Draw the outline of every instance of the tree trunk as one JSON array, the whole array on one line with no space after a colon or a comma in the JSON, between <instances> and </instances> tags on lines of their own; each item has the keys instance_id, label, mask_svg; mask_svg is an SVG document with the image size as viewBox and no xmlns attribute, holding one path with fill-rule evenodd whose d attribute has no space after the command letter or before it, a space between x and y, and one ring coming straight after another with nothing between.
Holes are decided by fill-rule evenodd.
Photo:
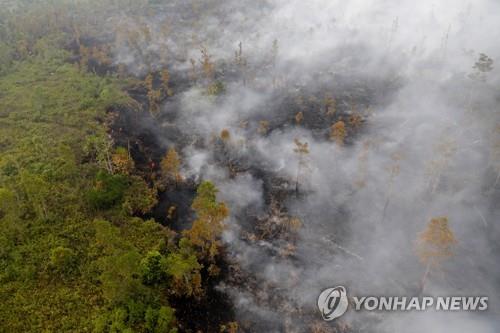
<instances>
[{"instance_id":1,"label":"tree trunk","mask_svg":"<svg viewBox=\"0 0 500 333\"><path fill-rule=\"evenodd\" d=\"M420 289L419 294L422 294L424 290L428 274L429 274L430 270L430 262L428 262L426 268L425 272L421 280L420 285Z\"/></svg>"}]
</instances>

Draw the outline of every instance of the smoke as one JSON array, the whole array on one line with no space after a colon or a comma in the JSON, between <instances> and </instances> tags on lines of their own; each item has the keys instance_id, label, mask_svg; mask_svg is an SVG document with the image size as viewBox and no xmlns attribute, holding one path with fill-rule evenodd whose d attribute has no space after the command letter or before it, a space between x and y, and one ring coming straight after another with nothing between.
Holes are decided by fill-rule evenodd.
<instances>
[{"instance_id":1,"label":"smoke","mask_svg":"<svg viewBox=\"0 0 500 333\"><path fill-rule=\"evenodd\" d=\"M488 314L462 313L379 313L374 318L366 314L347 314L344 321L365 331L494 332L500 328L497 318L500 269L496 263L499 252L499 184L495 184L499 164L493 158L499 121L497 93L500 25L496 15L500 9L497 1L391 1L385 0L325 1L272 1L183 3L174 2L147 22L136 22L132 16L119 21L132 31L142 24L149 28L148 37L137 37L140 53L129 44L116 42L115 59L140 75L145 74L144 57L156 60L157 69L166 64L178 76L186 79L192 58L198 67L198 84L178 87L172 100L162 107L164 117L175 107L175 119L168 120L191 142L183 146L185 174L214 181L220 190L220 197L232 210L225 239L228 250L241 270L251 275L238 284L227 282L219 286L231 296L238 315L258 331L308 331L315 314L315 300L322 289L342 284L355 294L378 295L416 295L425 269L415 254L415 239L432 217L447 216L458 243L454 255L426 282L426 295L489 295L490 309ZM268 237L256 240L249 238L258 221L278 219L296 215L303 222L295 240ZM218 97L207 94L200 67L200 47L206 47L216 68L216 78L224 82L226 91ZM330 124L341 119L347 123L352 115L361 114L363 122L357 130L349 129L344 147L329 140ZM494 59L494 67L481 81L469 77L481 52ZM334 96L338 113L330 118L324 115L324 96ZM303 162L297 153L295 139L308 143L309 152ZM233 63L240 41L246 66L242 69ZM280 255L289 243L294 245L293 255ZM301 110L305 119L298 125L293 117ZM229 140L219 138L223 129L230 131ZM277 200L282 216L273 210ZM298 177L300 194L294 193Z\"/></svg>"}]
</instances>

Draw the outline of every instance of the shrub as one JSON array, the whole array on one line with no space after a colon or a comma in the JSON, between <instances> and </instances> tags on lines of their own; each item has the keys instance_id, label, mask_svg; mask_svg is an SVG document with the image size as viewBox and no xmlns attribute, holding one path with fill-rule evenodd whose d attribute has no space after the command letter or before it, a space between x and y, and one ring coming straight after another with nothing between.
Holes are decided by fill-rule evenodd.
<instances>
[{"instance_id":1,"label":"shrub","mask_svg":"<svg viewBox=\"0 0 500 333\"><path fill-rule=\"evenodd\" d=\"M96 177L96 182L94 188L88 192L87 197L90 206L95 209L106 209L111 207L118 203L122 200L125 191L128 187L127 177L123 175L112 175L105 172L99 172Z\"/></svg>"},{"instance_id":2,"label":"shrub","mask_svg":"<svg viewBox=\"0 0 500 333\"><path fill-rule=\"evenodd\" d=\"M56 271L64 274L69 273L75 270L77 266L76 257L74 251L65 247L59 246L51 250L50 259L50 264Z\"/></svg>"}]
</instances>

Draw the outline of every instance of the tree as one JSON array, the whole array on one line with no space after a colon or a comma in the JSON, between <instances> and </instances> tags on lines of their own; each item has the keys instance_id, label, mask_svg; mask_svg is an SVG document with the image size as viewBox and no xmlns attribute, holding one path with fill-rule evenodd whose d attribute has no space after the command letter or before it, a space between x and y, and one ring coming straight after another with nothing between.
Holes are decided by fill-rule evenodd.
<instances>
[{"instance_id":1,"label":"tree","mask_svg":"<svg viewBox=\"0 0 500 333\"><path fill-rule=\"evenodd\" d=\"M155 116L160 112L160 107L159 103L161 98L161 92L158 90L151 90L147 93L149 105L149 110L152 115Z\"/></svg>"},{"instance_id":2,"label":"tree","mask_svg":"<svg viewBox=\"0 0 500 333\"><path fill-rule=\"evenodd\" d=\"M130 176L130 184L124 193L123 202L122 206L126 212L132 215L135 214L145 214L151 210L158 202L157 195L157 190L154 188L150 188L146 182L141 177L135 176Z\"/></svg>"},{"instance_id":3,"label":"tree","mask_svg":"<svg viewBox=\"0 0 500 333\"><path fill-rule=\"evenodd\" d=\"M363 117L359 114L357 112L353 111L353 115L352 113L349 118L349 123L352 128L356 128L360 127L363 121Z\"/></svg>"},{"instance_id":4,"label":"tree","mask_svg":"<svg viewBox=\"0 0 500 333\"><path fill-rule=\"evenodd\" d=\"M238 45L238 49L239 50L235 51L235 64L237 65L241 65L241 64L244 60L242 56L243 52L242 46L242 42L240 41Z\"/></svg>"},{"instance_id":5,"label":"tree","mask_svg":"<svg viewBox=\"0 0 500 333\"><path fill-rule=\"evenodd\" d=\"M176 327L176 321L174 313L176 311L169 306L161 306L158 310L151 307L148 307L145 313L145 324L146 332L151 333L177 333L178 331Z\"/></svg>"},{"instance_id":6,"label":"tree","mask_svg":"<svg viewBox=\"0 0 500 333\"><path fill-rule=\"evenodd\" d=\"M15 213L17 205L14 193L10 190L5 188L0 187L0 219L2 219L6 215Z\"/></svg>"},{"instance_id":7,"label":"tree","mask_svg":"<svg viewBox=\"0 0 500 333\"><path fill-rule=\"evenodd\" d=\"M263 120L259 122L258 133L262 135L264 135L268 133L269 129L269 121Z\"/></svg>"},{"instance_id":8,"label":"tree","mask_svg":"<svg viewBox=\"0 0 500 333\"><path fill-rule=\"evenodd\" d=\"M113 175L103 172L99 172L96 177L94 188L87 193L87 199L92 208L97 209L106 209L111 207L120 202L123 198L124 193L128 186L128 184L126 176L119 174Z\"/></svg>"},{"instance_id":9,"label":"tree","mask_svg":"<svg viewBox=\"0 0 500 333\"><path fill-rule=\"evenodd\" d=\"M453 255L453 246L457 243L453 231L449 228L448 217L437 217L431 219L427 225L425 230L418 235L416 246L417 254L420 260L426 267L426 269L421 282L421 290L423 291L428 274L432 268L438 268L444 260Z\"/></svg>"},{"instance_id":10,"label":"tree","mask_svg":"<svg viewBox=\"0 0 500 333\"><path fill-rule=\"evenodd\" d=\"M468 76L473 80L479 83L481 82L485 82L487 78L487 74L493 70L493 60L484 53L480 53L479 58L474 64L472 68L473 72ZM468 98L467 109L472 110L472 106L476 88L478 84L473 84L470 89Z\"/></svg>"},{"instance_id":11,"label":"tree","mask_svg":"<svg viewBox=\"0 0 500 333\"><path fill-rule=\"evenodd\" d=\"M386 196L386 200L383 209L381 222L382 224L385 220L387 209L390 203L390 198L391 200L393 190L394 182L397 176L399 175L400 171L400 162L402 158L402 155L398 153L393 153L391 156L391 163L387 168L387 169L389 173L389 179L388 190Z\"/></svg>"},{"instance_id":12,"label":"tree","mask_svg":"<svg viewBox=\"0 0 500 333\"><path fill-rule=\"evenodd\" d=\"M492 166L494 170L497 174L493 187L494 188L496 187L500 179L500 125L497 125L494 130L493 135L493 141L491 149L490 157Z\"/></svg>"},{"instance_id":13,"label":"tree","mask_svg":"<svg viewBox=\"0 0 500 333\"><path fill-rule=\"evenodd\" d=\"M295 121L297 125L301 124L302 121L304 116L303 117L303 112L298 112L295 116Z\"/></svg>"},{"instance_id":14,"label":"tree","mask_svg":"<svg viewBox=\"0 0 500 333\"><path fill-rule=\"evenodd\" d=\"M360 152L358 156L358 175L355 184L360 188L364 187L366 184L366 177L368 165L369 150L371 145L371 141L365 140L367 141L364 141Z\"/></svg>"},{"instance_id":15,"label":"tree","mask_svg":"<svg viewBox=\"0 0 500 333\"><path fill-rule=\"evenodd\" d=\"M271 55L272 75L272 86L275 87L277 86L278 82L276 74L277 70L276 69L278 56L279 50L278 40L276 38L273 42L271 50Z\"/></svg>"},{"instance_id":16,"label":"tree","mask_svg":"<svg viewBox=\"0 0 500 333\"><path fill-rule=\"evenodd\" d=\"M180 158L177 152L174 147L170 147L160 164L163 175L169 180L173 181L177 185L182 179L180 172L180 168L181 162Z\"/></svg>"},{"instance_id":17,"label":"tree","mask_svg":"<svg viewBox=\"0 0 500 333\"><path fill-rule=\"evenodd\" d=\"M238 331L239 326L237 322L228 322L228 323L221 325L220 326L220 333L237 333Z\"/></svg>"},{"instance_id":18,"label":"tree","mask_svg":"<svg viewBox=\"0 0 500 333\"><path fill-rule=\"evenodd\" d=\"M219 80L215 80L215 81L207 86L206 94L213 96L217 96L220 95L225 92L226 89L224 84L223 82Z\"/></svg>"},{"instance_id":19,"label":"tree","mask_svg":"<svg viewBox=\"0 0 500 333\"><path fill-rule=\"evenodd\" d=\"M439 141L434 147L434 151L437 156L427 164L426 169L426 174L429 179L429 186L432 194L436 191L440 183L442 175L448 167L450 161L454 155L457 150L457 146L455 140L447 137L442 137Z\"/></svg>"},{"instance_id":20,"label":"tree","mask_svg":"<svg viewBox=\"0 0 500 333\"><path fill-rule=\"evenodd\" d=\"M110 174L114 173L114 168L112 160L113 141L109 139L104 135L94 135L88 137L83 148L84 152L93 160L97 163L100 168L105 170Z\"/></svg>"},{"instance_id":21,"label":"tree","mask_svg":"<svg viewBox=\"0 0 500 333\"><path fill-rule=\"evenodd\" d=\"M216 197L218 190L212 182L208 181L203 181L198 187L196 196L192 203L192 207L196 213L198 218L208 219L212 222L222 222L223 219L227 217L229 212L225 204L217 201Z\"/></svg>"},{"instance_id":22,"label":"tree","mask_svg":"<svg viewBox=\"0 0 500 333\"><path fill-rule=\"evenodd\" d=\"M117 147L111 157L114 168L112 169L116 172L128 175L134 170L135 164L127 149L123 147Z\"/></svg>"},{"instance_id":23,"label":"tree","mask_svg":"<svg viewBox=\"0 0 500 333\"><path fill-rule=\"evenodd\" d=\"M284 225L287 231L294 233L296 233L299 231L302 226L302 222L299 217L295 217L291 216L293 217L288 217L284 219Z\"/></svg>"},{"instance_id":24,"label":"tree","mask_svg":"<svg viewBox=\"0 0 500 333\"><path fill-rule=\"evenodd\" d=\"M67 274L73 272L77 267L77 258L73 250L61 246L59 246L51 250L50 259L50 263L52 267L56 271L62 274Z\"/></svg>"},{"instance_id":25,"label":"tree","mask_svg":"<svg viewBox=\"0 0 500 333\"><path fill-rule=\"evenodd\" d=\"M271 61L273 68L275 68L279 51L278 39L274 39L272 44L271 53Z\"/></svg>"},{"instance_id":26,"label":"tree","mask_svg":"<svg viewBox=\"0 0 500 333\"><path fill-rule=\"evenodd\" d=\"M157 333L177 333L177 328L175 328L175 322L174 309L166 306L162 306L158 311L158 315L156 319L156 324L154 332Z\"/></svg>"},{"instance_id":27,"label":"tree","mask_svg":"<svg viewBox=\"0 0 500 333\"><path fill-rule=\"evenodd\" d=\"M225 142L229 141L230 137L231 137L230 132L228 129L223 129L220 134L220 138Z\"/></svg>"},{"instance_id":28,"label":"tree","mask_svg":"<svg viewBox=\"0 0 500 333\"><path fill-rule=\"evenodd\" d=\"M208 81L212 81L214 77L215 70L215 66L212 60L210 59L212 58L208 51L205 47L201 47L200 50L201 54L201 58L200 62L202 66L203 74L204 72L205 77Z\"/></svg>"},{"instance_id":29,"label":"tree","mask_svg":"<svg viewBox=\"0 0 500 333\"><path fill-rule=\"evenodd\" d=\"M51 196L51 184L42 177L38 175L29 173L28 171L23 171L21 174L20 184L21 184L27 199L30 204L39 218L47 219L49 216L49 199Z\"/></svg>"},{"instance_id":30,"label":"tree","mask_svg":"<svg viewBox=\"0 0 500 333\"><path fill-rule=\"evenodd\" d=\"M141 260L141 267L143 283L147 285L151 285L158 284L165 281L166 277L166 259L157 251L151 251L147 253L146 257Z\"/></svg>"},{"instance_id":31,"label":"tree","mask_svg":"<svg viewBox=\"0 0 500 333\"><path fill-rule=\"evenodd\" d=\"M219 250L220 244L220 238L225 227L224 221L229 215L229 210L225 204L217 201L216 195L218 191L213 183L204 180L198 187L196 196L192 204L192 208L196 214L196 219L190 229L183 233L188 238L192 245L198 248L198 254L200 259L205 260L209 262L213 262Z\"/></svg>"},{"instance_id":32,"label":"tree","mask_svg":"<svg viewBox=\"0 0 500 333\"><path fill-rule=\"evenodd\" d=\"M493 69L493 60L485 54L484 53L480 53L479 58L475 63L473 66L474 71L470 76L472 79L480 81L485 81L487 73L492 71Z\"/></svg>"},{"instance_id":33,"label":"tree","mask_svg":"<svg viewBox=\"0 0 500 333\"><path fill-rule=\"evenodd\" d=\"M166 68L161 71L161 79L164 93L168 96L172 96L173 94L173 92L169 86L170 76L170 74L167 68Z\"/></svg>"},{"instance_id":34,"label":"tree","mask_svg":"<svg viewBox=\"0 0 500 333\"><path fill-rule=\"evenodd\" d=\"M245 58L243 56L243 48L241 40L238 45L238 49L235 53L235 62L236 66L238 66L241 75L243 79L243 84L246 85L246 72L247 62Z\"/></svg>"},{"instance_id":35,"label":"tree","mask_svg":"<svg viewBox=\"0 0 500 333\"><path fill-rule=\"evenodd\" d=\"M196 62L195 60L191 58L190 61L190 67L189 76L191 80L195 83L197 82L198 75L197 74Z\"/></svg>"},{"instance_id":36,"label":"tree","mask_svg":"<svg viewBox=\"0 0 500 333\"><path fill-rule=\"evenodd\" d=\"M196 296L201 295L203 291L201 285L202 280L200 272L202 267L197 260L196 253L188 239L183 237L179 242L179 246L178 250L168 254L166 258L165 265L167 274L172 278L172 290L174 294L188 296Z\"/></svg>"},{"instance_id":37,"label":"tree","mask_svg":"<svg viewBox=\"0 0 500 333\"><path fill-rule=\"evenodd\" d=\"M302 143L299 139L295 138L294 141L295 146L294 151L296 154L298 158L297 172L296 176L295 189L297 196L299 192L299 187L300 179L299 179L304 168L308 168L307 157L309 153L309 149L308 144L307 142Z\"/></svg>"},{"instance_id":38,"label":"tree","mask_svg":"<svg viewBox=\"0 0 500 333\"><path fill-rule=\"evenodd\" d=\"M325 113L328 116L333 116L336 112L336 100L330 95L326 95L324 99Z\"/></svg>"},{"instance_id":39,"label":"tree","mask_svg":"<svg viewBox=\"0 0 500 333\"><path fill-rule=\"evenodd\" d=\"M98 317L93 320L93 332L98 333L108 333L112 326L114 331L122 329L126 329L125 319L126 313L123 316L123 309L119 308L115 308L113 312L118 311L121 313L119 315L115 315L115 313L105 312L98 315Z\"/></svg>"},{"instance_id":40,"label":"tree","mask_svg":"<svg viewBox=\"0 0 500 333\"><path fill-rule=\"evenodd\" d=\"M80 45L79 50L80 58L79 63L80 69L81 71L85 71L87 70L90 54L90 50L84 46L82 45Z\"/></svg>"},{"instance_id":41,"label":"tree","mask_svg":"<svg viewBox=\"0 0 500 333\"><path fill-rule=\"evenodd\" d=\"M110 65L112 62L108 55L109 53L109 48L105 45L103 46L94 46L91 50L91 55L94 61L95 60L98 64L103 65Z\"/></svg>"},{"instance_id":42,"label":"tree","mask_svg":"<svg viewBox=\"0 0 500 333\"><path fill-rule=\"evenodd\" d=\"M142 290L140 278L141 278L141 266L140 268L141 256L135 250L119 252L110 256L103 258L99 261L99 266L102 271L99 280L101 281L103 293L105 297L110 304L121 304L132 297L134 294L138 293Z\"/></svg>"},{"instance_id":43,"label":"tree","mask_svg":"<svg viewBox=\"0 0 500 333\"><path fill-rule=\"evenodd\" d=\"M172 205L168 208L167 213L167 219L172 220L175 218L177 210L177 207L174 205Z\"/></svg>"},{"instance_id":44,"label":"tree","mask_svg":"<svg viewBox=\"0 0 500 333\"><path fill-rule=\"evenodd\" d=\"M345 138L347 134L345 123L341 120L339 120L331 126L330 131L330 139L335 141L341 147L344 143Z\"/></svg>"},{"instance_id":45,"label":"tree","mask_svg":"<svg viewBox=\"0 0 500 333\"><path fill-rule=\"evenodd\" d=\"M149 105L149 110L152 115L155 116L159 113L160 109L159 103L161 98L161 91L159 90L154 89L154 77L153 73L149 73L146 77L144 81L144 84L147 90L147 94Z\"/></svg>"},{"instance_id":46,"label":"tree","mask_svg":"<svg viewBox=\"0 0 500 333\"><path fill-rule=\"evenodd\" d=\"M154 89L154 83L153 85L154 78L153 73L148 73L144 80L144 84L148 92Z\"/></svg>"}]
</instances>

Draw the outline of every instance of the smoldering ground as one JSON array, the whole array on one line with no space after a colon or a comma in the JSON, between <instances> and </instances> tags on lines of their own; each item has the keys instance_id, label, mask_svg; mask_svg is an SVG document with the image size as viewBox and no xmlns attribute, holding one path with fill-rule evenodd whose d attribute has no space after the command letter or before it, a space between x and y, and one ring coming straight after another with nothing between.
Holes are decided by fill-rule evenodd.
<instances>
[{"instance_id":1,"label":"smoldering ground","mask_svg":"<svg viewBox=\"0 0 500 333\"><path fill-rule=\"evenodd\" d=\"M468 3L464 1L327 1L305 1L168 3L147 24L151 34L137 39L142 53L125 43L116 42L115 60L139 75L145 75L144 57L155 60L156 69L164 66L187 82L193 59L196 82L177 86L174 96L166 100L156 122L149 124L161 145L182 148L184 175L214 181L220 190L219 196L232 208L224 241L239 278L228 278L219 287L230 296L244 331L310 331L320 317L315 311L316 296L326 287L344 285L357 294L417 295L425 269L415 253L415 239L432 217L446 216L458 242L451 257L427 279L424 292L429 295L460 294L490 296L490 309L487 314L381 313L374 315L348 314L332 328L369 332L418 331L495 332L500 326L498 321L499 269L495 260L499 252L499 160L498 71L499 3L485 0ZM200 48L207 50L215 67L214 78L224 83L224 92L217 96L207 95L200 62ZM353 115L360 115L361 123L348 125L344 146L330 140L330 126L341 119L347 123ZM473 67L482 52L494 60L493 69L483 72ZM291 217L299 218L301 226L292 237L282 230ZM138 23L133 16L124 14L118 24L132 30ZM336 114L326 115L325 96L330 96L336 101ZM302 156L296 152L295 139L308 144L308 153ZM219 134L226 129L230 136L223 140ZM303 121L294 118L302 111Z\"/></svg>"}]
</instances>

